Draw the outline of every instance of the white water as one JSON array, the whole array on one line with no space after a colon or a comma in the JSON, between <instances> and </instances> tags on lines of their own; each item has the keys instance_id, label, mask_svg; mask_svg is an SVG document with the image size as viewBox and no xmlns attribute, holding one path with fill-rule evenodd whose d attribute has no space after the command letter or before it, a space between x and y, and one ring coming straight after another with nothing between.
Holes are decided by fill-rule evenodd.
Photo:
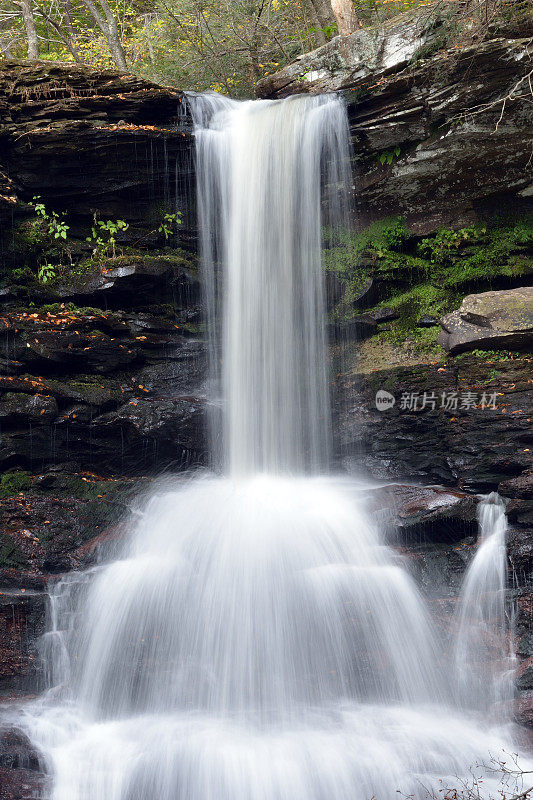
<instances>
[{"instance_id":1,"label":"white water","mask_svg":"<svg viewBox=\"0 0 533 800\"><path fill-rule=\"evenodd\" d=\"M506 613L507 562L506 545L507 522L504 503L497 493L491 493L478 506L479 532L478 549L466 575L459 600L455 656L458 679L457 686L459 701L469 707L490 709L511 699L513 692L513 662Z\"/></svg>"},{"instance_id":2,"label":"white water","mask_svg":"<svg viewBox=\"0 0 533 800\"><path fill-rule=\"evenodd\" d=\"M275 103L235 103L206 97L193 100L197 122L200 226L205 268L213 372L223 414L221 454L225 477L204 476L158 492L131 514L130 533L111 562L84 574L67 577L54 591L51 633L44 639L51 677L58 685L24 711L22 723L42 753L53 776L52 800L371 800L393 800L399 790L419 800L468 774L470 768L511 744L504 731L489 726L480 715L462 716L454 705L454 674L424 604L400 557L385 546L349 482L317 475L327 459L329 439L328 393L324 347L323 281L320 251L322 224L334 225L348 173L348 135L343 106L337 98L301 98ZM483 798L496 791L497 779L487 776ZM320 204L321 187L329 203Z\"/></svg>"},{"instance_id":3,"label":"white water","mask_svg":"<svg viewBox=\"0 0 533 800\"><path fill-rule=\"evenodd\" d=\"M325 344L324 281L322 265L322 226L332 229L345 213L350 182L347 126L342 102L328 97L294 98L283 103L261 102L238 103L211 94L193 99L193 114L197 121L198 183L201 247L207 291L214 376L219 375L225 411L222 433L222 463L229 473L245 475L258 471L283 472L317 471L327 465L330 433ZM217 343L222 343L222 365L219 370ZM321 184L325 187L327 202L321 205Z\"/></svg>"}]
</instances>

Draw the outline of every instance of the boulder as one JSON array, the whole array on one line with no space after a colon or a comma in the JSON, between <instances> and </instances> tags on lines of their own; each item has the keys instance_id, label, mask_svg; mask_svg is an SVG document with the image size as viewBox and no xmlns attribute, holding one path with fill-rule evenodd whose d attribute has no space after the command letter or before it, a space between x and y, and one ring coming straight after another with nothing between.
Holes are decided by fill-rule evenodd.
<instances>
[{"instance_id":1,"label":"boulder","mask_svg":"<svg viewBox=\"0 0 533 800\"><path fill-rule=\"evenodd\" d=\"M256 86L256 92L259 97L272 97L279 98L304 92L331 92L356 85L371 77L374 81L385 74L403 69L422 48L428 48L442 36L442 26L450 12L450 3L443 3L429 9L422 15L416 10L387 21L384 25L360 29L348 36L337 37L313 52L304 54L283 69L260 80Z\"/></svg>"},{"instance_id":2,"label":"boulder","mask_svg":"<svg viewBox=\"0 0 533 800\"><path fill-rule=\"evenodd\" d=\"M399 318L399 313L395 310L391 308L384 307L382 308L378 308L367 313L374 320L379 324L395 320Z\"/></svg>"},{"instance_id":3,"label":"boulder","mask_svg":"<svg viewBox=\"0 0 533 800\"><path fill-rule=\"evenodd\" d=\"M435 326L439 324L438 321L435 317L428 315L424 315L417 321L417 327L426 328Z\"/></svg>"},{"instance_id":4,"label":"boulder","mask_svg":"<svg viewBox=\"0 0 533 800\"><path fill-rule=\"evenodd\" d=\"M453 354L476 349L486 350L501 349L525 349L533 345L533 286L469 295L464 298L459 309L442 318L441 323L443 330L439 337L439 343L449 352Z\"/></svg>"},{"instance_id":5,"label":"boulder","mask_svg":"<svg viewBox=\"0 0 533 800\"><path fill-rule=\"evenodd\" d=\"M381 511L383 521L387 521L382 512L388 511L388 520L394 541L411 544L416 542L449 543L457 542L477 533L477 512L478 498L460 491L438 486L422 486L395 483L373 491L371 505L373 512Z\"/></svg>"}]
</instances>

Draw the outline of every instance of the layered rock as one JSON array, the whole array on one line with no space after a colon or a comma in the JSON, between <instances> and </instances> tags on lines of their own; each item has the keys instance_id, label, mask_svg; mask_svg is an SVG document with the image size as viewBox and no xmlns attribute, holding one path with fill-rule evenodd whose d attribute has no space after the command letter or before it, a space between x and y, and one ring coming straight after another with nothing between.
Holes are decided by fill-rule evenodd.
<instances>
[{"instance_id":1,"label":"layered rock","mask_svg":"<svg viewBox=\"0 0 533 800\"><path fill-rule=\"evenodd\" d=\"M39 195L56 210L66 210L80 222L90 221L96 209L105 217L127 219L141 228L158 215L162 203L166 201L186 213L190 199L191 161L191 137L187 129L178 131L184 100L183 92L158 86L139 78L109 70L95 71L78 65L49 62L22 62L5 62L0 69L0 221L9 224L19 205Z\"/></svg>"},{"instance_id":2,"label":"layered rock","mask_svg":"<svg viewBox=\"0 0 533 800\"><path fill-rule=\"evenodd\" d=\"M504 291L494 291L465 296L459 309L445 316L441 321L443 330L439 337L439 343L449 352L454 354L478 348L487 350L504 348L533 350L533 287L525 287Z\"/></svg>"},{"instance_id":3,"label":"layered rock","mask_svg":"<svg viewBox=\"0 0 533 800\"><path fill-rule=\"evenodd\" d=\"M527 91L521 91L531 70L530 33L526 21L508 34L511 38L488 38L469 46L446 49L447 26L453 13L453 5L438 4L411 12L376 28L362 29L347 37L339 37L257 84L259 96L282 97L303 92L345 91L357 167L357 206L363 223L385 216L401 214L417 232L428 232L443 224L455 227L471 222L488 211L521 207L527 211L533 189L531 180L529 131L533 124L532 108ZM513 102L504 99L512 94Z\"/></svg>"},{"instance_id":4,"label":"layered rock","mask_svg":"<svg viewBox=\"0 0 533 800\"><path fill-rule=\"evenodd\" d=\"M96 470L101 473L140 474L176 465L181 468L204 462L205 401L203 397L204 365L202 342L190 336L188 326L155 315L100 311L72 312L65 307L54 312L10 313L5 316L0 334L5 355L0 383L0 424L2 428L0 447L0 465L3 469L24 468L32 472L67 461L82 469Z\"/></svg>"},{"instance_id":5,"label":"layered rock","mask_svg":"<svg viewBox=\"0 0 533 800\"><path fill-rule=\"evenodd\" d=\"M467 491L484 492L497 490L499 483L527 472L533 464L533 427L532 357L526 356L488 356L464 356L457 360L380 369L365 374L351 373L340 378L342 396L347 398L337 417L339 433L338 449L346 454L357 453L357 461L376 478L392 480L405 478L425 484L434 483L457 487ZM384 389L395 398L395 404L383 412L376 408L376 392Z\"/></svg>"}]
</instances>

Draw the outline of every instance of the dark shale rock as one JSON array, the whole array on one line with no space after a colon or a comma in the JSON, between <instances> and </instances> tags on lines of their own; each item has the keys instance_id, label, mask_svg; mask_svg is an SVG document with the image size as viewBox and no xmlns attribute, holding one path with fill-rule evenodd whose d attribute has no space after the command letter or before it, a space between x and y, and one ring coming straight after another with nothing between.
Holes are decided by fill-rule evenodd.
<instances>
[{"instance_id":1,"label":"dark shale rock","mask_svg":"<svg viewBox=\"0 0 533 800\"><path fill-rule=\"evenodd\" d=\"M533 529L533 472L528 471L515 478L504 481L499 485L498 490L503 496L511 498L507 508L507 513L510 520L514 525ZM532 554L533 557L533 538L531 542Z\"/></svg>"},{"instance_id":2,"label":"dark shale rock","mask_svg":"<svg viewBox=\"0 0 533 800\"><path fill-rule=\"evenodd\" d=\"M477 514L478 498L460 491L448 489L441 486L420 486L394 483L373 492L375 496L372 505L372 511L389 508L390 515L388 522L394 542L411 545L415 543L454 543L477 534Z\"/></svg>"},{"instance_id":3,"label":"dark shale rock","mask_svg":"<svg viewBox=\"0 0 533 800\"><path fill-rule=\"evenodd\" d=\"M528 357L496 360L465 355L446 365L424 364L408 367L395 367L364 374L350 374L339 377L339 391L345 402L336 406L337 452L346 459L355 458L359 467L367 470L374 478L442 484L468 491L485 492L496 490L503 482L531 471L533 464L533 393L531 389L532 360ZM395 396L395 405L382 413L376 409L375 397L378 390L385 390ZM454 391L456 399L449 408L442 408L442 394L448 399ZM462 397L468 406L469 391L475 396L475 405L461 409ZM428 399L435 399L424 406L424 391ZM407 408L401 408L404 395L407 399ZM415 402L417 407L409 410L409 404ZM486 408L481 408L484 394Z\"/></svg>"},{"instance_id":4,"label":"dark shale rock","mask_svg":"<svg viewBox=\"0 0 533 800\"><path fill-rule=\"evenodd\" d=\"M37 641L44 631L44 625L46 606L46 594L41 590L3 587L0 583L0 694L5 693L35 691L40 673L40 666ZM23 574L20 582L25 583Z\"/></svg>"},{"instance_id":5,"label":"dark shale rock","mask_svg":"<svg viewBox=\"0 0 533 800\"><path fill-rule=\"evenodd\" d=\"M74 64L13 61L4 63L0 69L0 165L10 177L10 184L4 187L0 178L0 194L4 195L5 215L36 195L41 195L46 203L60 211L68 208L70 217L89 223L96 209L104 218L125 219L137 226L144 226L159 213L158 208L165 199L184 212L186 222L190 196L191 154L192 138L188 130L177 131L184 99L183 92L158 86L142 79L108 70L93 70ZM182 235L189 235L185 224Z\"/></svg>"},{"instance_id":6,"label":"dark shale rock","mask_svg":"<svg viewBox=\"0 0 533 800\"><path fill-rule=\"evenodd\" d=\"M26 735L9 724L0 725L0 767L14 769L23 769L40 772L40 759L37 752Z\"/></svg>"},{"instance_id":7,"label":"dark shale rock","mask_svg":"<svg viewBox=\"0 0 533 800\"><path fill-rule=\"evenodd\" d=\"M56 312L6 315L0 334L5 343L5 349L15 360L16 370L24 375L0 375L0 467L42 471L59 462L74 461L77 469L97 470L101 475L113 473L139 475L167 468L184 468L205 462L205 400L202 389L205 379L205 359L203 343L183 335L183 326L170 317L103 312L94 309L81 313L60 309ZM12 362L7 361L5 371L11 370Z\"/></svg>"},{"instance_id":8,"label":"dark shale rock","mask_svg":"<svg viewBox=\"0 0 533 800\"><path fill-rule=\"evenodd\" d=\"M529 131L533 125L533 109L526 96L506 107L501 119L503 100L531 69L530 34L526 24L507 32L509 37L488 38L461 49L444 50L447 19L453 23L453 5L440 4L408 12L382 26L358 31L348 37L336 37L320 49L301 57L284 69L260 81L257 92L264 97L280 97L305 92L345 91L357 167L357 207L363 224L388 215L403 215L412 229L424 234L440 226L459 227L501 207L530 210L533 187L531 179ZM399 147L401 153L388 165L382 165L378 157Z\"/></svg>"},{"instance_id":9,"label":"dark shale rock","mask_svg":"<svg viewBox=\"0 0 533 800\"><path fill-rule=\"evenodd\" d=\"M533 286L499 291L492 291L466 296L463 300L459 310L445 316L441 321L442 329L438 342L449 352L453 354L475 349L533 349Z\"/></svg>"},{"instance_id":10,"label":"dark shale rock","mask_svg":"<svg viewBox=\"0 0 533 800\"><path fill-rule=\"evenodd\" d=\"M185 309L199 302L200 286L192 259L179 251L174 251L163 257L147 256L135 263L135 257L128 259L123 257L118 259L119 265L114 266L112 261L107 262L109 266L76 282L65 283L56 289L58 297L64 300L73 300L84 305L123 309L137 309L143 306L150 307L171 299L175 309Z\"/></svg>"}]
</instances>

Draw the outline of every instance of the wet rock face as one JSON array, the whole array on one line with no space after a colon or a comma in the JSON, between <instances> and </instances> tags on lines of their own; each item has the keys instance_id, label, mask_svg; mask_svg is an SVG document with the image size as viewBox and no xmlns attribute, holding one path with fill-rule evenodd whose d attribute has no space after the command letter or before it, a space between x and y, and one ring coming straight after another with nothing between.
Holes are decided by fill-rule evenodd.
<instances>
[{"instance_id":1,"label":"wet rock face","mask_svg":"<svg viewBox=\"0 0 533 800\"><path fill-rule=\"evenodd\" d=\"M47 777L42 773L23 769L13 769L0 767L0 800L37 800L46 797L46 788L48 785Z\"/></svg>"},{"instance_id":2,"label":"wet rock face","mask_svg":"<svg viewBox=\"0 0 533 800\"><path fill-rule=\"evenodd\" d=\"M16 587L8 588L0 580L0 694L35 690L40 672L40 667L37 640L44 632L44 625L46 606L46 598L42 579L40 588L25 587L24 574L16 574ZM4 576L0 569L0 578ZM2 765L2 759L0 754L0 765Z\"/></svg>"},{"instance_id":3,"label":"wet rock face","mask_svg":"<svg viewBox=\"0 0 533 800\"><path fill-rule=\"evenodd\" d=\"M441 321L442 329L438 342L448 351L454 354L478 348L487 350L500 348L533 349L533 287L525 287L502 291L494 291L465 296L459 309L445 316Z\"/></svg>"},{"instance_id":4,"label":"wet rock face","mask_svg":"<svg viewBox=\"0 0 533 800\"><path fill-rule=\"evenodd\" d=\"M362 224L389 215L401 215L421 234L442 226L460 227L473 221L485 212L513 207L530 210L531 174L527 166L530 153L528 132L533 124L531 104L524 99L507 105L500 121L503 102L494 102L506 96L531 68L529 49L531 32L524 28L507 34L517 38L492 38L458 50L443 50L444 20L451 10L438 3L435 8L406 13L382 27L360 30L348 37L339 37L257 84L262 97L284 97L295 93L343 90L347 101L356 168L356 201Z\"/></svg>"},{"instance_id":5,"label":"wet rock face","mask_svg":"<svg viewBox=\"0 0 533 800\"><path fill-rule=\"evenodd\" d=\"M0 728L0 800L35 800L45 796L45 790L47 786L47 780L42 768L39 757L32 745L24 734L7 724Z\"/></svg>"},{"instance_id":6,"label":"wet rock face","mask_svg":"<svg viewBox=\"0 0 533 800\"><path fill-rule=\"evenodd\" d=\"M527 356L511 358L495 354L493 359L466 355L445 365L422 364L410 367L399 367L341 378L340 395L345 401L337 405L338 451L354 459L378 479L409 479L415 482L442 484L468 491L483 492L497 490L499 484L529 472L533 464L533 394L531 390L531 358ZM384 389L394 396L395 404L383 412L376 408L376 392Z\"/></svg>"},{"instance_id":7,"label":"wet rock face","mask_svg":"<svg viewBox=\"0 0 533 800\"><path fill-rule=\"evenodd\" d=\"M392 483L373 492L372 512L380 514L380 522L389 530L388 540L392 543L411 546L418 544L430 542L434 544L453 544L461 541L468 537L477 535L477 497L454 489L449 489L439 486L417 486L399 483Z\"/></svg>"},{"instance_id":8,"label":"wet rock face","mask_svg":"<svg viewBox=\"0 0 533 800\"><path fill-rule=\"evenodd\" d=\"M0 188L0 217L9 222L18 200L27 201L37 194L59 210L68 208L70 215L86 223L97 208L104 217L125 219L142 223L165 200L174 202L177 207L186 210L189 201L192 143L189 133L177 131L182 112L183 93L172 89L164 89L139 78L110 71L89 70L76 64L7 62L0 69ZM2 169L10 179L1 180Z\"/></svg>"},{"instance_id":9,"label":"wet rock face","mask_svg":"<svg viewBox=\"0 0 533 800\"><path fill-rule=\"evenodd\" d=\"M178 465L181 469L205 460L205 402L203 392L205 373L204 349L201 341L188 336L188 328L167 318L146 314L135 315L118 312L75 313L65 310L56 312L7 314L0 335L6 357L0 378L0 468L20 468L35 472L66 461L74 462L78 469L96 470L100 473L140 474Z\"/></svg>"}]
</instances>

